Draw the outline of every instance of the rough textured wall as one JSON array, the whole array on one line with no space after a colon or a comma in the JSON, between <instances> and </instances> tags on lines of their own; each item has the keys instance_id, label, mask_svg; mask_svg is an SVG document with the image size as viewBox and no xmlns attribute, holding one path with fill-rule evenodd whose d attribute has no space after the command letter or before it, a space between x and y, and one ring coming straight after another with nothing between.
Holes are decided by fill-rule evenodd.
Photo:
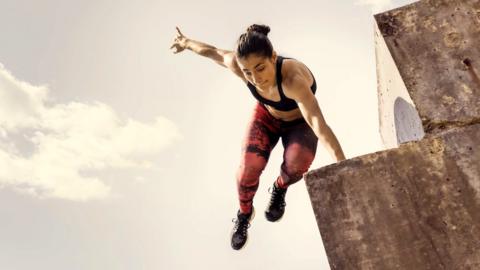
<instances>
[{"instance_id":1,"label":"rough textured wall","mask_svg":"<svg viewBox=\"0 0 480 270\"><path fill-rule=\"evenodd\" d=\"M480 0L425 0L397 9L375 15L375 20L414 104L420 116L426 133L433 133L449 125L458 126L479 122L480 112Z\"/></svg>"},{"instance_id":2,"label":"rough textured wall","mask_svg":"<svg viewBox=\"0 0 480 270\"><path fill-rule=\"evenodd\" d=\"M401 144L399 148L382 151L344 161L305 173L305 179L317 221L329 261L332 269L480 269L480 123L464 128L451 129L435 137Z\"/></svg>"},{"instance_id":3,"label":"rough textured wall","mask_svg":"<svg viewBox=\"0 0 480 270\"><path fill-rule=\"evenodd\" d=\"M375 42L378 99L379 115L379 126L381 138L385 148L395 148L401 143L421 139L424 135L423 127L419 116L396 65L376 24L375 25L375 34L374 38Z\"/></svg>"},{"instance_id":4,"label":"rough textured wall","mask_svg":"<svg viewBox=\"0 0 480 270\"><path fill-rule=\"evenodd\" d=\"M378 30L376 34L377 66L381 132L387 147L398 147L354 158L311 171L304 175L314 211L330 264L333 269L480 269L480 62L480 0L424 0L401 8L375 15ZM421 135L422 128L425 136Z\"/></svg>"}]
</instances>

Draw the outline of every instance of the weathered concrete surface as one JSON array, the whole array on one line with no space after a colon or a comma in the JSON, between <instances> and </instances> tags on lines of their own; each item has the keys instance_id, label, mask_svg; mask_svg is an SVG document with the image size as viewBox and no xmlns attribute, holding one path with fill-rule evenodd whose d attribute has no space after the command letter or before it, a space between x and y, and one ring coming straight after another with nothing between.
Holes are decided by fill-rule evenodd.
<instances>
[{"instance_id":1,"label":"weathered concrete surface","mask_svg":"<svg viewBox=\"0 0 480 270\"><path fill-rule=\"evenodd\" d=\"M304 175L311 201L330 264L332 269L480 269L480 123L466 127L453 128L421 140L401 144L399 148L382 151L358 157L310 171Z\"/></svg>"},{"instance_id":2,"label":"weathered concrete surface","mask_svg":"<svg viewBox=\"0 0 480 270\"><path fill-rule=\"evenodd\" d=\"M388 53L384 50L379 53L385 55L390 53L406 88L420 117L424 130L428 134L434 134L440 130L458 126L462 126L480 122L480 0L423 0L410 5L379 14L374 16L380 33L383 38L388 49ZM388 126L395 121L388 113L383 120L383 125ZM395 78L395 74L385 70L386 77L378 78L382 80ZM391 110L391 102L387 102L381 110L386 111ZM391 130L383 130L387 133L383 137L391 138ZM392 87L401 87L400 83L394 82ZM399 89L390 89L400 93L405 90ZM386 89L378 89L382 93L386 93ZM409 99L404 98L406 103L410 104ZM410 130L405 130L408 135ZM379 99L380 106L382 101Z\"/></svg>"},{"instance_id":3,"label":"weathered concrete surface","mask_svg":"<svg viewBox=\"0 0 480 270\"><path fill-rule=\"evenodd\" d=\"M308 172L304 177L331 268L338 269L480 269L480 62L480 0L424 0L401 8L375 15L375 38L380 118L380 132L386 148L395 148L347 160Z\"/></svg>"},{"instance_id":4,"label":"weathered concrete surface","mask_svg":"<svg viewBox=\"0 0 480 270\"><path fill-rule=\"evenodd\" d=\"M379 128L382 141L386 149L398 147L400 143L416 140L423 138L424 134L422 123L408 92L401 76L378 28L375 23L375 34L374 38L375 42L376 62L379 116Z\"/></svg>"}]
</instances>

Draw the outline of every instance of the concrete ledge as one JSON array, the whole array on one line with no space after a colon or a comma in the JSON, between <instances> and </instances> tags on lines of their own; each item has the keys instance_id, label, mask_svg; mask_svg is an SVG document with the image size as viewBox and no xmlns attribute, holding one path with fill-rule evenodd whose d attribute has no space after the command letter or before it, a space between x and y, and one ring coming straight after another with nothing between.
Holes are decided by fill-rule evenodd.
<instances>
[{"instance_id":1,"label":"concrete ledge","mask_svg":"<svg viewBox=\"0 0 480 270\"><path fill-rule=\"evenodd\" d=\"M425 139L401 144L399 148L382 151L358 157L310 171L304 175L313 208L330 264L332 269L480 269L480 123L466 127L449 129Z\"/></svg>"}]
</instances>

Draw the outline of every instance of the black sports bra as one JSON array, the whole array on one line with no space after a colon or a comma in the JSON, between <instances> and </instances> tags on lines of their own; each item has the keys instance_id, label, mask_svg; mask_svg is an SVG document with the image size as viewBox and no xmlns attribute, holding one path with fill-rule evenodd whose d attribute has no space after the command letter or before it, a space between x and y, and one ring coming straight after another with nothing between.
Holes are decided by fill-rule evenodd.
<instances>
[{"instance_id":1,"label":"black sports bra","mask_svg":"<svg viewBox=\"0 0 480 270\"><path fill-rule=\"evenodd\" d=\"M259 94L258 93L256 87L249 82L247 82L247 85L253 95L257 100L274 108L281 111L289 111L298 108L296 101L285 96L281 84L282 80L281 67L284 59L293 59L287 57L277 56L276 67L276 77L277 87L281 98L278 102L266 99ZM312 75L313 79L313 83L311 87L312 92L315 94L316 88L316 82L314 77L310 70L309 70Z\"/></svg>"}]
</instances>

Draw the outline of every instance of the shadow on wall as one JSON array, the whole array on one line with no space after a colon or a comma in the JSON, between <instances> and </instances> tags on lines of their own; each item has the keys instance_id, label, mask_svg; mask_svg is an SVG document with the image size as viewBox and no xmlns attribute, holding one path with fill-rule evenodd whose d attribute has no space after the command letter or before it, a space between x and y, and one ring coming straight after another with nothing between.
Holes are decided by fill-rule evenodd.
<instances>
[{"instance_id":1,"label":"shadow on wall","mask_svg":"<svg viewBox=\"0 0 480 270\"><path fill-rule=\"evenodd\" d=\"M400 97L397 97L394 103L394 116L396 135L398 145L399 144L410 141L414 141L419 140L423 138L425 134L423 128L421 120L417 111L414 106L413 106L404 99Z\"/></svg>"}]
</instances>

